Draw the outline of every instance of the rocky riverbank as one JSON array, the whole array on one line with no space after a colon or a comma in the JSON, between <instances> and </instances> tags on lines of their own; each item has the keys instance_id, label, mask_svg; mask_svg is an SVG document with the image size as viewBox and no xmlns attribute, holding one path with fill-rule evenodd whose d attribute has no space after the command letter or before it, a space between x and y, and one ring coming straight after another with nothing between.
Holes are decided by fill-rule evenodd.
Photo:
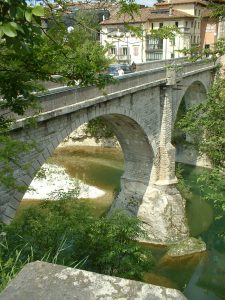
<instances>
[{"instance_id":1,"label":"rocky riverbank","mask_svg":"<svg viewBox=\"0 0 225 300\"><path fill-rule=\"evenodd\" d=\"M97 188L93 186L90 186L79 180L75 179L71 177L66 173L64 168L56 165L50 164L44 164L36 176L31 183L28 191L24 194L23 200L59 200L61 196L66 195L66 193L70 193L75 198L98 198L104 195L105 193L104 191Z\"/></svg>"},{"instance_id":2,"label":"rocky riverbank","mask_svg":"<svg viewBox=\"0 0 225 300\"><path fill-rule=\"evenodd\" d=\"M97 138L91 136L91 134L86 133L86 123L85 123L76 130L71 133L64 141L64 142L59 145L59 147L76 146L94 146L112 148L119 148L120 146L118 141L115 137L109 138L105 138L95 139Z\"/></svg>"}]
</instances>

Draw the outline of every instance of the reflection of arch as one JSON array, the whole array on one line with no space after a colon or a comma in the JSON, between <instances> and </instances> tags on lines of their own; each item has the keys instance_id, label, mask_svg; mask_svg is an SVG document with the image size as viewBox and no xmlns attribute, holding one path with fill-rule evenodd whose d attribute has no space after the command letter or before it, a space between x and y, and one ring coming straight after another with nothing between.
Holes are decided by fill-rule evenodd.
<instances>
[{"instance_id":1,"label":"reflection of arch","mask_svg":"<svg viewBox=\"0 0 225 300\"><path fill-rule=\"evenodd\" d=\"M30 175L25 174L21 169L15 170L16 175L18 179L18 183L28 187L37 172L46 160L53 152L58 145L74 130L84 123L94 118L101 116L112 126L124 152L125 164L125 170L121 184L121 193L128 199L135 190L135 197L141 200L148 185L153 161L154 153L153 149L150 144L147 135L143 129L144 126L140 124L138 118L129 109L128 111L123 107L112 109L112 106L100 104L65 115L50 119L44 122L40 122L37 128L30 128L17 130L16 135L16 139L20 136L26 136L27 139L35 138L39 149L35 149L30 153L24 154L21 162L31 162ZM8 222L15 214L16 210L19 205L24 193L18 192L6 191L7 202L3 215L3 221ZM122 207L127 208L127 203L123 202ZM135 186L132 191L132 186Z\"/></svg>"}]
</instances>

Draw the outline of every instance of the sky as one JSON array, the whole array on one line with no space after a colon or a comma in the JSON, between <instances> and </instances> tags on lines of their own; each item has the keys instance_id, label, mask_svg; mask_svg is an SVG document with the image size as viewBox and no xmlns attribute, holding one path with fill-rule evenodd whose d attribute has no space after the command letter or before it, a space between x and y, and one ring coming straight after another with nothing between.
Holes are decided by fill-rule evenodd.
<instances>
[{"instance_id":1,"label":"sky","mask_svg":"<svg viewBox=\"0 0 225 300\"><path fill-rule=\"evenodd\" d=\"M149 6L153 6L154 3L156 3L156 0L136 0L137 3L142 4Z\"/></svg>"}]
</instances>

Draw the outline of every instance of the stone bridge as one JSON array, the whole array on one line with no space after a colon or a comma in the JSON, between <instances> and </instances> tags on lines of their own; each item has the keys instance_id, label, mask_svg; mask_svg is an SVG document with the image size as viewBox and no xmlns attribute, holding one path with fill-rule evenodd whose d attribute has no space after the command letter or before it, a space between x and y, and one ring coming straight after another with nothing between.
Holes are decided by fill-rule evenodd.
<instances>
[{"instance_id":1,"label":"stone bridge","mask_svg":"<svg viewBox=\"0 0 225 300\"><path fill-rule=\"evenodd\" d=\"M215 66L209 61L199 61L192 64L178 60L176 65L165 67L164 62L141 67L148 69L119 77L117 84L108 86L104 94L94 87L81 88L77 87L58 87L49 89L45 94L39 96L42 111L37 118L37 127L26 127L26 118L18 119L13 126L11 133L14 138L27 141L35 140L37 147L21 156L21 164L30 163L30 170L26 173L16 166L14 174L18 183L28 187L37 172L59 144L73 131L84 123L94 118L101 116L111 125L122 147L125 162L124 173L121 179L121 190L111 209L121 208L139 217L148 233L147 239L154 243L169 244L185 239L189 235L185 214L185 201L176 189L175 164L175 149L171 142L171 135L179 106L183 98L187 107L205 100L207 91L213 79L213 70ZM1 221L8 223L12 220L24 193L16 190L7 190L3 185L0 189L0 213Z\"/></svg>"}]
</instances>

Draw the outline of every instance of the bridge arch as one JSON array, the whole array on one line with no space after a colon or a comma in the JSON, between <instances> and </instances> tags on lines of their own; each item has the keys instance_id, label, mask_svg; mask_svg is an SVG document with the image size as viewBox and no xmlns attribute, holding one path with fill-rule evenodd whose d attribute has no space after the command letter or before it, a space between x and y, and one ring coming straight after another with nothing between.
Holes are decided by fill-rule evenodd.
<instances>
[{"instance_id":1,"label":"bridge arch","mask_svg":"<svg viewBox=\"0 0 225 300\"><path fill-rule=\"evenodd\" d=\"M37 172L47 159L54 151L59 144L73 131L86 122L97 117L101 117L109 123L113 129L119 141L124 154L125 164L124 174L121 178L121 191L117 200L114 204L114 207L124 208L132 214L136 213L141 202L148 185L150 178L156 146L152 148L151 141L151 135L146 133L143 128L144 127L138 117L131 110L126 109L122 106L115 108L105 103L82 109L72 113L48 120L44 122L40 122L37 128L29 128L16 130L13 134L18 138L36 138L37 147L28 153L25 153L21 159L22 164L29 161L31 166L28 175L20 169L16 169L14 173L18 179L18 184L28 187ZM5 190L4 192L7 198L2 216L2 222L9 223L14 216L25 192L13 191L9 191ZM153 145L157 144L153 139Z\"/></svg>"},{"instance_id":2,"label":"bridge arch","mask_svg":"<svg viewBox=\"0 0 225 300\"><path fill-rule=\"evenodd\" d=\"M198 166L202 166L206 167L209 166L209 162L206 157L200 156L198 152L188 145L186 142L191 142L192 138L191 136L183 133L177 128L175 124L186 114L188 109L201 103L207 100L207 95L208 87L205 81L199 80L193 80L189 86L182 90L182 92L177 102L177 106L175 107L174 114L172 136L172 143L176 148L176 161L193 165Z\"/></svg>"},{"instance_id":3,"label":"bridge arch","mask_svg":"<svg viewBox=\"0 0 225 300\"><path fill-rule=\"evenodd\" d=\"M178 95L173 111L173 122L177 121L176 120L179 109L182 103L185 104L186 109L188 109L195 105L199 104L202 102L206 101L209 83L202 80L197 79L199 80L194 79L193 81L188 84L188 86L185 86Z\"/></svg>"}]
</instances>

